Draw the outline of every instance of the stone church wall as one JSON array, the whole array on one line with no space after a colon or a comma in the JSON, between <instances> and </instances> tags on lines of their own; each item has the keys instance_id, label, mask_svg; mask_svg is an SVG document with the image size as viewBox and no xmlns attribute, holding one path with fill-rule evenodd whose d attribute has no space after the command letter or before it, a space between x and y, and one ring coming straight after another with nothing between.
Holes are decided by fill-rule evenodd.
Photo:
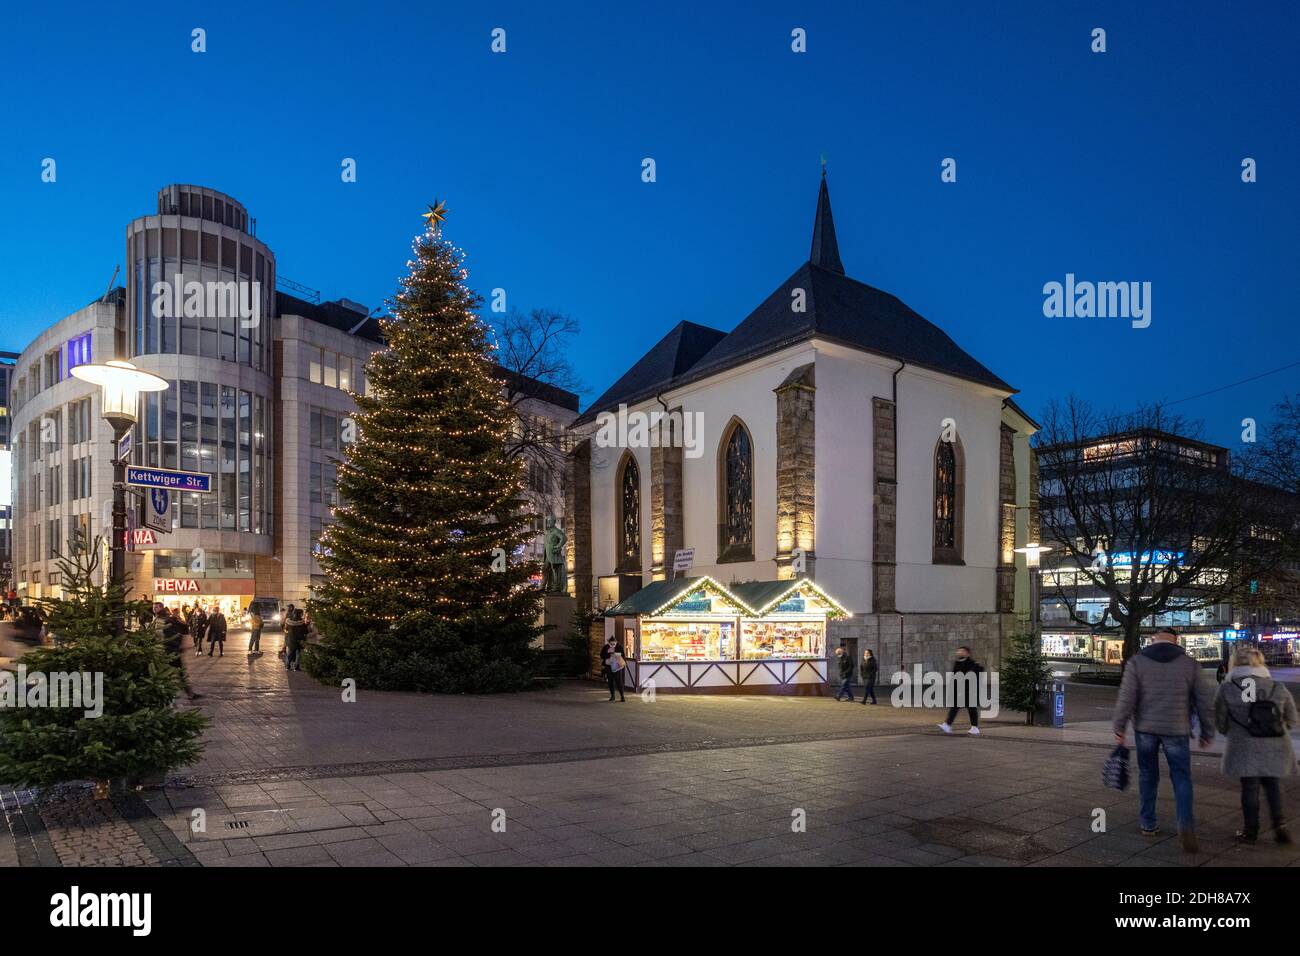
<instances>
[{"instance_id":1,"label":"stone church wall","mask_svg":"<svg viewBox=\"0 0 1300 956\"><path fill-rule=\"evenodd\" d=\"M841 640L857 640L857 657L869 646L880 660L880 683L887 684L891 675L900 668L909 671L919 663L924 670L946 671L954 660L957 647L965 644L972 649L975 659L987 668L998 667L1015 625L1014 615L978 612L956 613L857 614L831 622L828 628L828 654L833 655Z\"/></svg>"}]
</instances>

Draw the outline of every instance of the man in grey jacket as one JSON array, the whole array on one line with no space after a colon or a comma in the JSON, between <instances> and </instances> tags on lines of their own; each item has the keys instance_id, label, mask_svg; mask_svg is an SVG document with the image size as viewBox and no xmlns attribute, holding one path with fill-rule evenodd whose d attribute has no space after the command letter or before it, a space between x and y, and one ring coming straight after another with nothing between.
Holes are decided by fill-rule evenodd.
<instances>
[{"instance_id":1,"label":"man in grey jacket","mask_svg":"<svg viewBox=\"0 0 1300 956\"><path fill-rule=\"evenodd\" d=\"M1190 766L1191 713L1195 712L1199 723L1202 750L1210 748L1215 734L1210 688L1202 679L1202 668L1177 644L1177 634L1170 628L1161 628L1147 647L1127 661L1114 714L1113 728L1117 744L1124 745L1129 719L1133 721L1136 740L1140 802L1139 823L1142 834L1153 835L1159 831L1156 815L1156 801L1159 778L1159 750L1164 750L1174 792L1177 818L1185 852L1198 852L1193 813L1193 790Z\"/></svg>"}]
</instances>

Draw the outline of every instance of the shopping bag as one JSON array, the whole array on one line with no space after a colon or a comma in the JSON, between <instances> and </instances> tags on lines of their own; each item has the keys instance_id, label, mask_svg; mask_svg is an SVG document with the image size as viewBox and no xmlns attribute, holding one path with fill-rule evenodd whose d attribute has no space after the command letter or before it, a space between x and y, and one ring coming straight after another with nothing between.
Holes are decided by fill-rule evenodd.
<instances>
[{"instance_id":1,"label":"shopping bag","mask_svg":"<svg viewBox=\"0 0 1300 956\"><path fill-rule=\"evenodd\" d=\"M1102 765L1102 782L1107 787L1122 791L1127 789L1130 775L1129 768L1129 750L1126 746L1117 745Z\"/></svg>"}]
</instances>

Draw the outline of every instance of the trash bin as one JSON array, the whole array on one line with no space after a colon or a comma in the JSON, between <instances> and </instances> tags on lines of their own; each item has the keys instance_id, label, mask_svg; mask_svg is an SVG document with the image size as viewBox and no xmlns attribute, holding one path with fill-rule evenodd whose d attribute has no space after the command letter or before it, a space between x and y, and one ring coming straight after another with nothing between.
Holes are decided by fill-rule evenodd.
<instances>
[{"instance_id":1,"label":"trash bin","mask_svg":"<svg viewBox=\"0 0 1300 956\"><path fill-rule=\"evenodd\" d=\"M1035 716L1035 723L1041 726L1051 726L1059 728L1064 726L1065 708L1065 685L1063 681L1056 679L1051 679L1041 684Z\"/></svg>"}]
</instances>

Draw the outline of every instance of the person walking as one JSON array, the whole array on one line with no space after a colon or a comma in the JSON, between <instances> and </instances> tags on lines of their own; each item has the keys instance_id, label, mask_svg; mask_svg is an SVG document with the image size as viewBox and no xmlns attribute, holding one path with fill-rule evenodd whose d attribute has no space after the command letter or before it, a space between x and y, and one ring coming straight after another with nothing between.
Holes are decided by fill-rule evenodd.
<instances>
[{"instance_id":1,"label":"person walking","mask_svg":"<svg viewBox=\"0 0 1300 956\"><path fill-rule=\"evenodd\" d=\"M1268 802L1275 842L1289 845L1292 841L1285 826L1280 778L1297 773L1297 762L1288 732L1297 724L1297 707L1286 685L1273 680L1261 652L1255 647L1243 645L1236 648L1227 678L1218 688L1214 706L1215 727L1227 737L1221 768L1223 775L1240 779L1243 826L1235 835L1239 842L1254 843L1258 838L1260 811L1259 792L1262 787Z\"/></svg>"},{"instance_id":2,"label":"person walking","mask_svg":"<svg viewBox=\"0 0 1300 956\"><path fill-rule=\"evenodd\" d=\"M291 606L285 625L285 663L286 669L301 670L300 657L302 648L306 635L306 627L302 611Z\"/></svg>"},{"instance_id":3,"label":"person walking","mask_svg":"<svg viewBox=\"0 0 1300 956\"><path fill-rule=\"evenodd\" d=\"M178 611L168 609L159 603L154 605L155 627L161 638L172 664L177 670L182 689L189 699L193 700L201 696L193 691L182 660L182 648L184 639L190 628Z\"/></svg>"},{"instance_id":4,"label":"person walking","mask_svg":"<svg viewBox=\"0 0 1300 956\"><path fill-rule=\"evenodd\" d=\"M836 697L837 703L847 694L850 703L855 700L852 684L855 664L848 651L847 644L842 642L835 652L839 660L839 667L840 687Z\"/></svg>"},{"instance_id":5,"label":"person walking","mask_svg":"<svg viewBox=\"0 0 1300 956\"><path fill-rule=\"evenodd\" d=\"M289 603L286 608L282 620L281 629L283 637L282 645L278 653L281 658L287 659L288 653L288 624L294 618L296 611L295 604Z\"/></svg>"},{"instance_id":6,"label":"person walking","mask_svg":"<svg viewBox=\"0 0 1300 956\"><path fill-rule=\"evenodd\" d=\"M964 645L957 648L955 661L950 671L958 677L952 683L957 696L951 702L945 720L937 726L946 734L952 734L952 726L961 708L966 707L970 723L969 735L976 736L980 734L979 722L980 694L979 676L983 671L982 665L975 661L971 649Z\"/></svg>"},{"instance_id":7,"label":"person walking","mask_svg":"<svg viewBox=\"0 0 1300 956\"><path fill-rule=\"evenodd\" d=\"M227 629L227 621L219 606L216 606L208 619L208 635L209 647L208 656L212 656L213 650L217 650L219 658L224 656L224 645Z\"/></svg>"},{"instance_id":8,"label":"person walking","mask_svg":"<svg viewBox=\"0 0 1300 956\"><path fill-rule=\"evenodd\" d=\"M255 606L250 608L248 621L250 630L249 655L255 654L260 656L260 643L261 635L264 625L264 620Z\"/></svg>"},{"instance_id":9,"label":"person walking","mask_svg":"<svg viewBox=\"0 0 1300 956\"><path fill-rule=\"evenodd\" d=\"M609 700L614 702L614 692L617 691L620 702L625 702L624 689L626 666L622 645L615 644L609 656L610 686L611 694Z\"/></svg>"},{"instance_id":10,"label":"person walking","mask_svg":"<svg viewBox=\"0 0 1300 956\"><path fill-rule=\"evenodd\" d=\"M868 703L868 696L872 705L877 703L876 696L874 688L878 677L878 661L870 648L864 650L863 659L860 666L860 673L864 686L863 706Z\"/></svg>"},{"instance_id":11,"label":"person walking","mask_svg":"<svg viewBox=\"0 0 1300 956\"><path fill-rule=\"evenodd\" d=\"M196 604L190 624L192 638L196 655L201 655L203 651L203 644L206 637L209 623L209 617L201 604Z\"/></svg>"},{"instance_id":12,"label":"person walking","mask_svg":"<svg viewBox=\"0 0 1300 956\"><path fill-rule=\"evenodd\" d=\"M1199 846L1195 830L1190 753L1191 720L1194 713L1199 724L1201 750L1209 749L1213 741L1215 723L1207 681L1203 681L1200 665L1185 653L1173 628L1164 627L1157 632L1149 645L1126 662L1113 718L1113 730L1116 743L1123 746L1130 718L1135 732L1139 780L1139 825L1141 833L1151 837L1159 832L1156 809L1159 775L1159 753L1163 749L1173 787L1178 825L1185 853L1197 853Z\"/></svg>"},{"instance_id":13,"label":"person walking","mask_svg":"<svg viewBox=\"0 0 1300 956\"><path fill-rule=\"evenodd\" d=\"M616 647L616 640L610 636L602 647L601 666L601 677L606 681L609 691L609 700L614 701L616 692L616 686L610 666L611 659Z\"/></svg>"}]
</instances>

